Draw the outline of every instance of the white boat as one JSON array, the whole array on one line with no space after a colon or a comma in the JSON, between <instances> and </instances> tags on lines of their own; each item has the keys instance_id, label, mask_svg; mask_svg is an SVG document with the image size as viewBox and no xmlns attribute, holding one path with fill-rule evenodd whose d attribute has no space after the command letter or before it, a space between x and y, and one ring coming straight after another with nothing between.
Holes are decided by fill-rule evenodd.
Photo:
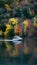
<instances>
[{"instance_id":1,"label":"white boat","mask_svg":"<svg viewBox=\"0 0 37 65\"><path fill-rule=\"evenodd\" d=\"M22 42L22 38L19 36L14 36L14 38L10 40L8 39L0 39L0 41L12 41L16 46L16 44L20 44Z\"/></svg>"}]
</instances>

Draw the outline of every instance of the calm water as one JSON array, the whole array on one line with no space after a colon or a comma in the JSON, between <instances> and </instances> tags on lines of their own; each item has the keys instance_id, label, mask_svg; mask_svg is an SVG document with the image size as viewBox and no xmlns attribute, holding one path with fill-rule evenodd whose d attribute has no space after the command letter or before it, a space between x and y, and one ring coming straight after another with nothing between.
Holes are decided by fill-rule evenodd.
<instances>
[{"instance_id":1,"label":"calm water","mask_svg":"<svg viewBox=\"0 0 37 65\"><path fill-rule=\"evenodd\" d=\"M34 52L34 49L37 48L37 37L28 38L28 37L26 38L26 37L23 39L22 43L20 43L20 45L14 45L14 43L13 42L2 42L2 41L0 42L0 65L25 65L26 64L26 65L37 65L37 53ZM13 54L13 51L17 49L17 52L18 54L16 54L16 56L11 56L11 54ZM23 52L23 50L28 52ZM7 46L9 46L7 47ZM8 47L10 47L8 48ZM8 45L7 45L8 44ZM27 50L26 49L27 49ZM16 53L16 52L15 52Z\"/></svg>"}]
</instances>

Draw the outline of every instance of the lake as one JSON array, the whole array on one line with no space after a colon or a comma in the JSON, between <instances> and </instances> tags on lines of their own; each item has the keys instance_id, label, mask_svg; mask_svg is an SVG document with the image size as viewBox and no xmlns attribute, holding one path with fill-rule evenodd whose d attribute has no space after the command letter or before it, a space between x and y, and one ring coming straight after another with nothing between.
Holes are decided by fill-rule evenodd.
<instances>
[{"instance_id":1,"label":"lake","mask_svg":"<svg viewBox=\"0 0 37 65\"><path fill-rule=\"evenodd\" d=\"M37 65L37 37L33 37L29 38L30 37L24 37L22 42L19 44L15 45L13 42L7 41L3 42L5 41L0 41L0 65L26 65L24 64L29 65ZM36 50L36 51L35 52L35 50Z\"/></svg>"}]
</instances>

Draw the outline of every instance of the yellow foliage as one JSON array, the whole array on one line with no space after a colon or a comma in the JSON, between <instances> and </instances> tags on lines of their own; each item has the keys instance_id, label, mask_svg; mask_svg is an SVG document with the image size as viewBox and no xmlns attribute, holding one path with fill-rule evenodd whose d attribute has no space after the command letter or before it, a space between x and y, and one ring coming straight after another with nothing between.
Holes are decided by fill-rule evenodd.
<instances>
[{"instance_id":1,"label":"yellow foliage","mask_svg":"<svg viewBox=\"0 0 37 65\"><path fill-rule=\"evenodd\" d=\"M2 36L3 32L4 31L0 30L0 36Z\"/></svg>"},{"instance_id":2,"label":"yellow foliage","mask_svg":"<svg viewBox=\"0 0 37 65\"><path fill-rule=\"evenodd\" d=\"M7 4L5 4L5 8L8 10L10 10L11 9L9 5Z\"/></svg>"},{"instance_id":3,"label":"yellow foliage","mask_svg":"<svg viewBox=\"0 0 37 65\"><path fill-rule=\"evenodd\" d=\"M19 2L16 2L16 3L18 7Z\"/></svg>"},{"instance_id":4,"label":"yellow foliage","mask_svg":"<svg viewBox=\"0 0 37 65\"><path fill-rule=\"evenodd\" d=\"M17 26L18 26L17 23L15 27L14 25L14 33L17 34L18 33Z\"/></svg>"},{"instance_id":5,"label":"yellow foliage","mask_svg":"<svg viewBox=\"0 0 37 65\"><path fill-rule=\"evenodd\" d=\"M28 20L27 19L23 21L24 26L28 27Z\"/></svg>"},{"instance_id":6,"label":"yellow foliage","mask_svg":"<svg viewBox=\"0 0 37 65\"><path fill-rule=\"evenodd\" d=\"M7 26L6 31L12 28L12 27L9 23L8 25L7 23L6 28Z\"/></svg>"},{"instance_id":7,"label":"yellow foliage","mask_svg":"<svg viewBox=\"0 0 37 65\"><path fill-rule=\"evenodd\" d=\"M24 32L26 32L28 25L28 20L24 20L23 22L24 28Z\"/></svg>"},{"instance_id":8,"label":"yellow foliage","mask_svg":"<svg viewBox=\"0 0 37 65\"><path fill-rule=\"evenodd\" d=\"M34 24L33 22L34 27L37 27L37 24L36 17L34 17Z\"/></svg>"},{"instance_id":9,"label":"yellow foliage","mask_svg":"<svg viewBox=\"0 0 37 65\"><path fill-rule=\"evenodd\" d=\"M32 15L32 13L29 7L29 14Z\"/></svg>"},{"instance_id":10,"label":"yellow foliage","mask_svg":"<svg viewBox=\"0 0 37 65\"><path fill-rule=\"evenodd\" d=\"M34 23L34 27L37 27L37 23Z\"/></svg>"},{"instance_id":11,"label":"yellow foliage","mask_svg":"<svg viewBox=\"0 0 37 65\"><path fill-rule=\"evenodd\" d=\"M9 21L10 22L13 24L15 24L14 27L14 32L16 35L18 31L17 30L18 22L18 18L10 18Z\"/></svg>"},{"instance_id":12,"label":"yellow foliage","mask_svg":"<svg viewBox=\"0 0 37 65\"><path fill-rule=\"evenodd\" d=\"M10 18L9 21L13 24L17 24L18 20L17 18Z\"/></svg>"},{"instance_id":13,"label":"yellow foliage","mask_svg":"<svg viewBox=\"0 0 37 65\"><path fill-rule=\"evenodd\" d=\"M32 14L32 12L30 11L31 16Z\"/></svg>"},{"instance_id":14,"label":"yellow foliage","mask_svg":"<svg viewBox=\"0 0 37 65\"><path fill-rule=\"evenodd\" d=\"M6 32L5 30L4 34L6 38L7 37L8 31Z\"/></svg>"},{"instance_id":15,"label":"yellow foliage","mask_svg":"<svg viewBox=\"0 0 37 65\"><path fill-rule=\"evenodd\" d=\"M12 27L10 24L7 24L6 27L7 27L5 32L4 33L4 34L7 38L9 30L13 28Z\"/></svg>"}]
</instances>

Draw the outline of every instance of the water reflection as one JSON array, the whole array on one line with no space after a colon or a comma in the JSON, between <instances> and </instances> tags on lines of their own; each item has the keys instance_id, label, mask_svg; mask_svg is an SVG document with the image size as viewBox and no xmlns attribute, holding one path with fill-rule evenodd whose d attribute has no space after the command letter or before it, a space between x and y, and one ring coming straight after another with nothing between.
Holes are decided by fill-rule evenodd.
<instances>
[{"instance_id":1,"label":"water reflection","mask_svg":"<svg viewBox=\"0 0 37 65\"><path fill-rule=\"evenodd\" d=\"M0 65L4 62L7 64L5 65L9 64L7 65L11 64L10 65L14 64L12 65L16 64L15 65L28 64L32 64L37 63L37 59L36 61L37 57L37 38L35 37L33 38L24 38L22 42L20 44L16 45L14 43L9 41L8 43L7 41L3 42L1 40L0 45ZM35 50L36 50L36 51L35 52Z\"/></svg>"}]
</instances>

